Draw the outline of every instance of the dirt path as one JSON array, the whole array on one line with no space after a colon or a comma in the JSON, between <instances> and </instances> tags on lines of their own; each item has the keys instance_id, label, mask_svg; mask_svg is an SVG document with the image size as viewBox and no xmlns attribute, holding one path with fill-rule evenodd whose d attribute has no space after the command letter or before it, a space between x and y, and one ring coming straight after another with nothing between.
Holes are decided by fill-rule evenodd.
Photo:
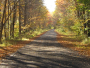
<instances>
[{"instance_id":1,"label":"dirt path","mask_svg":"<svg viewBox=\"0 0 90 68\"><path fill-rule=\"evenodd\" d=\"M20 49L15 53L11 54L10 56L6 57L6 61L5 59L3 59L1 65L0 63L0 68L90 68L90 60L89 60L86 58L82 56L78 55L79 54L75 51L73 51L69 49L64 47L57 42L56 39L57 34L53 31L55 30L51 30L47 32L35 40L28 44L24 47Z\"/></svg>"}]
</instances>

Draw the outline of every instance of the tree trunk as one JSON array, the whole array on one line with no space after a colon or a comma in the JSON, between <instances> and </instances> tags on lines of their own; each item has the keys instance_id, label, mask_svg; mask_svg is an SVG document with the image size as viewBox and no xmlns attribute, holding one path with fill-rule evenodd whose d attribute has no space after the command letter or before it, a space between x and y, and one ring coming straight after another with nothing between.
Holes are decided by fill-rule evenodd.
<instances>
[{"instance_id":1,"label":"tree trunk","mask_svg":"<svg viewBox=\"0 0 90 68\"><path fill-rule=\"evenodd\" d=\"M21 5L20 0L19 1L19 37L21 34L21 11L20 13L21 9Z\"/></svg>"},{"instance_id":2,"label":"tree trunk","mask_svg":"<svg viewBox=\"0 0 90 68\"><path fill-rule=\"evenodd\" d=\"M1 41L2 37L2 33L4 25L3 27L3 25L4 15L5 17L6 6L7 0L5 0L5 2L4 7L2 20L0 24L1 24L0 36L0 43L3 43Z\"/></svg>"},{"instance_id":3,"label":"tree trunk","mask_svg":"<svg viewBox=\"0 0 90 68\"><path fill-rule=\"evenodd\" d=\"M24 16L24 27L26 25L27 15L27 1L25 0L25 5Z\"/></svg>"},{"instance_id":4,"label":"tree trunk","mask_svg":"<svg viewBox=\"0 0 90 68\"><path fill-rule=\"evenodd\" d=\"M10 5L9 0L8 0L8 36L10 36L10 32L9 32L9 19L10 19L10 16L9 16L9 5ZM8 38L9 38L9 37Z\"/></svg>"},{"instance_id":5,"label":"tree trunk","mask_svg":"<svg viewBox=\"0 0 90 68\"><path fill-rule=\"evenodd\" d=\"M12 27L13 25L12 30L12 38L14 38L14 26L16 18L16 1L14 1L14 6L13 17L13 22Z\"/></svg>"}]
</instances>

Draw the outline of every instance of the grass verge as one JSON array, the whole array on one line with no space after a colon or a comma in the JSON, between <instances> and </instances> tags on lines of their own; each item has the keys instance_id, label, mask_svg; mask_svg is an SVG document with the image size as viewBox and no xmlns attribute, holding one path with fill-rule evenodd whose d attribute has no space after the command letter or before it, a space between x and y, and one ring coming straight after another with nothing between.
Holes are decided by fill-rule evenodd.
<instances>
[{"instance_id":1,"label":"grass verge","mask_svg":"<svg viewBox=\"0 0 90 68\"><path fill-rule=\"evenodd\" d=\"M82 36L77 36L76 38L76 35L68 33L69 34L64 34L61 32L56 30L57 34L58 34L57 37L57 41L65 47L69 48L73 50L75 50L79 52L79 54L86 56L90 58L90 45L89 44L85 44L85 42L83 45L82 40L83 39Z\"/></svg>"},{"instance_id":2,"label":"grass verge","mask_svg":"<svg viewBox=\"0 0 90 68\"><path fill-rule=\"evenodd\" d=\"M35 39L39 37L46 32L48 31L46 30L42 30L42 31L32 37L27 40L10 40L7 42L11 43L12 41L13 45L12 45L5 46L5 43L3 47L2 45L0 48L0 60L4 58L6 57L4 56L6 56L17 51L19 49L25 46L25 44L27 44L34 40Z\"/></svg>"}]
</instances>

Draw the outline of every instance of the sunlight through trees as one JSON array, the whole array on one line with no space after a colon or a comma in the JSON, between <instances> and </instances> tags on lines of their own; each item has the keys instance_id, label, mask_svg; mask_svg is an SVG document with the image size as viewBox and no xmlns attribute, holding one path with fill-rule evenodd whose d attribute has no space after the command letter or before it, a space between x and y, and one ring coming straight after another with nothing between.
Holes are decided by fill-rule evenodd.
<instances>
[{"instance_id":1,"label":"sunlight through trees","mask_svg":"<svg viewBox=\"0 0 90 68\"><path fill-rule=\"evenodd\" d=\"M44 5L43 6L43 1L41 0L0 0L0 42L4 39L8 39L21 38L23 35L24 34L27 32L36 30L37 29L43 29L47 27L46 25L47 19L47 15L48 11Z\"/></svg>"}]
</instances>

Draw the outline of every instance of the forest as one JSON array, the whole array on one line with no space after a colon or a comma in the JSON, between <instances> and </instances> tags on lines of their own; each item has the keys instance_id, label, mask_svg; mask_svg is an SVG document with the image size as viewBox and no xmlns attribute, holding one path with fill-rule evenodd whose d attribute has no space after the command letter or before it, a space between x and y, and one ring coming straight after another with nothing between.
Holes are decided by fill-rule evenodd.
<instances>
[{"instance_id":1,"label":"forest","mask_svg":"<svg viewBox=\"0 0 90 68\"><path fill-rule=\"evenodd\" d=\"M90 37L89 39L90 35L90 1L88 0L56 0L56 9L53 15L53 21L55 24L55 29L56 27L57 31L61 31L61 32L74 34L78 37L80 38L78 39L81 39L85 41L86 40L87 40L89 44L90 40Z\"/></svg>"},{"instance_id":2,"label":"forest","mask_svg":"<svg viewBox=\"0 0 90 68\"><path fill-rule=\"evenodd\" d=\"M43 5L43 0L0 0L0 47L11 45L16 44L16 41L18 41L27 40L36 36L42 33L51 29L56 29L54 30L60 34L66 35L71 38L75 41L76 46L81 47L83 47L79 45L85 45L83 46L85 50L87 44L89 47L90 48L90 16L90 0L56 0L55 5L56 3L56 8L54 12L50 13L46 7L46 6ZM15 43L12 44L12 42L15 42ZM72 39L68 39L66 40L70 40ZM79 44L78 42L79 40Z\"/></svg>"},{"instance_id":3,"label":"forest","mask_svg":"<svg viewBox=\"0 0 90 68\"><path fill-rule=\"evenodd\" d=\"M34 31L39 31L43 29L43 30L47 28L48 30L48 23L45 23L48 21L48 17L47 14L48 16L48 11L47 9L43 4L42 0L0 0L0 43L2 43L6 40L8 40L13 39L11 40L26 38L30 38L34 36L32 33L36 32ZM27 35L28 33L28 37Z\"/></svg>"}]
</instances>

